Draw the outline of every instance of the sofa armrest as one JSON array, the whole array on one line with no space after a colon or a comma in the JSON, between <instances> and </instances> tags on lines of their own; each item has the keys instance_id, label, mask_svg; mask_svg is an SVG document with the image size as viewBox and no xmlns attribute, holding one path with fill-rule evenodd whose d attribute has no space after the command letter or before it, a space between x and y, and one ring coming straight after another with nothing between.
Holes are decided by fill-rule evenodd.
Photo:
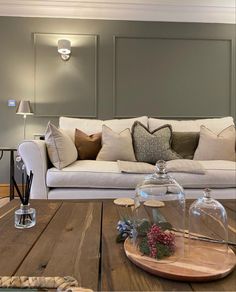
<instances>
[{"instance_id":1,"label":"sofa armrest","mask_svg":"<svg viewBox=\"0 0 236 292\"><path fill-rule=\"evenodd\" d=\"M18 152L22 159L26 167L27 174L32 170L33 174L33 178L31 190L31 199L48 199L48 188L46 184L46 175L48 167L47 153L46 149L46 145L45 141L39 140L31 140L29 141L25 141L21 143L18 147Z\"/></svg>"}]
</instances>

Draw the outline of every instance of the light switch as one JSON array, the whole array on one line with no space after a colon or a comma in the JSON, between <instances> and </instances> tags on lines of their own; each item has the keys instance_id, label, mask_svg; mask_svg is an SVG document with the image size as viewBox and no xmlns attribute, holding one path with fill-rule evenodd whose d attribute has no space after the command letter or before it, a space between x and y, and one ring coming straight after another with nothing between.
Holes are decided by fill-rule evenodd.
<instances>
[{"instance_id":1,"label":"light switch","mask_svg":"<svg viewBox=\"0 0 236 292\"><path fill-rule=\"evenodd\" d=\"M16 107L16 100L11 99L9 100L8 101L8 107Z\"/></svg>"}]
</instances>

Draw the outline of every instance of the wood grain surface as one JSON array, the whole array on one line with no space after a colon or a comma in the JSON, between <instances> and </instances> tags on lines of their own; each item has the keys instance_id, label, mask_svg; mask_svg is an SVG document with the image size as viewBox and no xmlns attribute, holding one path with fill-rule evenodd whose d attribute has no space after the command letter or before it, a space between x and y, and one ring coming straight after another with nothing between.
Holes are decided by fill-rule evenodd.
<instances>
[{"instance_id":1,"label":"wood grain surface","mask_svg":"<svg viewBox=\"0 0 236 292\"><path fill-rule=\"evenodd\" d=\"M235 268L232 273L231 273L226 277L225 278L214 281L207 282L203 283L191 283L191 285L195 291L236 291L236 268ZM236 227L236 200L219 200L224 206L226 210L228 217L229 226L233 226ZM229 240L235 242L236 242L236 231L232 231L229 227ZM236 249L234 246L230 246L231 248L234 252L236 255Z\"/></svg>"},{"instance_id":2,"label":"wood grain surface","mask_svg":"<svg viewBox=\"0 0 236 292\"><path fill-rule=\"evenodd\" d=\"M53 276L67 275L74 276L82 286L95 290L110 291L236 291L236 269L223 279L204 283L190 282L180 282L166 279L152 275L135 266L125 255L123 244L116 243L116 225L119 219L117 208L110 200L58 201L48 201L32 200L31 204L37 211L37 223L34 228L23 230L14 229L14 210L19 207L19 200L14 200L0 209L0 275ZM236 203L233 199L223 201L229 220L229 240L236 242Z\"/></svg>"},{"instance_id":3,"label":"wood grain surface","mask_svg":"<svg viewBox=\"0 0 236 292\"><path fill-rule=\"evenodd\" d=\"M70 203L65 201L40 238L29 253L17 271L15 275L38 276L71 276L76 278L80 286L96 290L98 290L99 257L101 218L101 203Z\"/></svg>"},{"instance_id":4,"label":"wood grain surface","mask_svg":"<svg viewBox=\"0 0 236 292\"><path fill-rule=\"evenodd\" d=\"M16 272L19 267L42 233L47 226L50 220L58 209L62 203L51 203L43 204L35 201L32 205L36 208L37 216L37 223L34 228L22 230L23 229L16 229L14 226L14 209L19 207L19 201L13 201L8 204L2 208L1 213L5 216L1 218L0 231L1 236L0 245L0 275L5 276L13 276ZM11 210L11 212L7 211Z\"/></svg>"},{"instance_id":5,"label":"wood grain surface","mask_svg":"<svg viewBox=\"0 0 236 292\"><path fill-rule=\"evenodd\" d=\"M234 269L236 262L236 258L233 251L229 249L227 255L224 248L215 243L209 243L197 240L190 240L192 243L185 239L185 245L186 247L185 256L178 259L172 259L172 256L162 260L156 260L150 257L143 255L139 250L137 245L135 245L128 237L124 244L124 249L127 256L131 261L139 267L155 275L170 279L188 282L190 281L203 282L214 280L222 278L229 274ZM176 244L178 250L178 238L176 235ZM188 244L191 243L191 249L188 251Z\"/></svg>"},{"instance_id":6,"label":"wood grain surface","mask_svg":"<svg viewBox=\"0 0 236 292\"><path fill-rule=\"evenodd\" d=\"M103 207L102 253L101 273L101 290L104 291L171 291L192 291L191 286L187 283L183 283L169 280L159 277L154 276L140 269L130 262L124 253L123 243L118 244L115 240L117 234L116 227L119 217L116 206L110 202L106 202Z\"/></svg>"}]
</instances>

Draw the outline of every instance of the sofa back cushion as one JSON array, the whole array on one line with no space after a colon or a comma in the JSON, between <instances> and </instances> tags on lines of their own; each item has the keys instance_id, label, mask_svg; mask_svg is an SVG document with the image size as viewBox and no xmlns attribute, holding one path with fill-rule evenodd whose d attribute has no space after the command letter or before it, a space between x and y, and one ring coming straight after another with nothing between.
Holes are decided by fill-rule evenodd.
<instances>
[{"instance_id":1,"label":"sofa back cushion","mask_svg":"<svg viewBox=\"0 0 236 292\"><path fill-rule=\"evenodd\" d=\"M128 128L129 129L131 130L132 126L133 125L135 121L139 121L143 124L147 126L148 121L148 117L146 116L141 116L143 117L139 117L130 119L120 119L106 120L90 119L72 118L64 117L60 117L59 122L59 127L65 131L71 138L74 142L75 129L77 128L82 131L88 135L90 135L96 133L102 132L102 126L105 125L112 129L112 130L116 132L120 132Z\"/></svg>"},{"instance_id":2,"label":"sofa back cushion","mask_svg":"<svg viewBox=\"0 0 236 292\"><path fill-rule=\"evenodd\" d=\"M172 137L172 141L171 145L172 149L182 157L185 159L193 159L194 154L198 145L199 139L200 134L197 132L173 132Z\"/></svg>"},{"instance_id":3,"label":"sofa back cushion","mask_svg":"<svg viewBox=\"0 0 236 292\"><path fill-rule=\"evenodd\" d=\"M159 127L160 127L166 124L170 124L172 127L173 132L200 132L200 128L202 124L203 125L205 126L209 129L217 134L221 132L224 129L229 126L234 125L234 122L232 117L226 117L222 118L201 119L191 120L170 120L151 118L148 119L149 130L152 131Z\"/></svg>"}]
</instances>

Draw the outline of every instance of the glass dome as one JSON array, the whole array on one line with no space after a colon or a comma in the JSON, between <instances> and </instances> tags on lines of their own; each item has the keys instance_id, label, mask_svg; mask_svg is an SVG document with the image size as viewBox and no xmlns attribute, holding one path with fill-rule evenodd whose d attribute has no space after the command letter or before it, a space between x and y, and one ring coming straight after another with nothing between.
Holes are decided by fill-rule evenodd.
<instances>
[{"instance_id":1,"label":"glass dome","mask_svg":"<svg viewBox=\"0 0 236 292\"><path fill-rule=\"evenodd\" d=\"M205 189L203 196L192 203L189 210L189 252L190 256L194 256L197 261L204 263L211 264L215 264L215 258L217 257L219 262L224 263L227 261L228 247L228 229L227 214L222 204L216 200L211 197L211 189Z\"/></svg>"},{"instance_id":2,"label":"glass dome","mask_svg":"<svg viewBox=\"0 0 236 292\"><path fill-rule=\"evenodd\" d=\"M139 184L136 189L134 216L134 242L139 252L144 255L150 257L163 263L171 262L176 260L184 255L184 240L185 218L185 197L183 188L170 176L166 172L166 166L165 161L158 161L156 165L156 172L145 177L144 181Z\"/></svg>"}]
</instances>

